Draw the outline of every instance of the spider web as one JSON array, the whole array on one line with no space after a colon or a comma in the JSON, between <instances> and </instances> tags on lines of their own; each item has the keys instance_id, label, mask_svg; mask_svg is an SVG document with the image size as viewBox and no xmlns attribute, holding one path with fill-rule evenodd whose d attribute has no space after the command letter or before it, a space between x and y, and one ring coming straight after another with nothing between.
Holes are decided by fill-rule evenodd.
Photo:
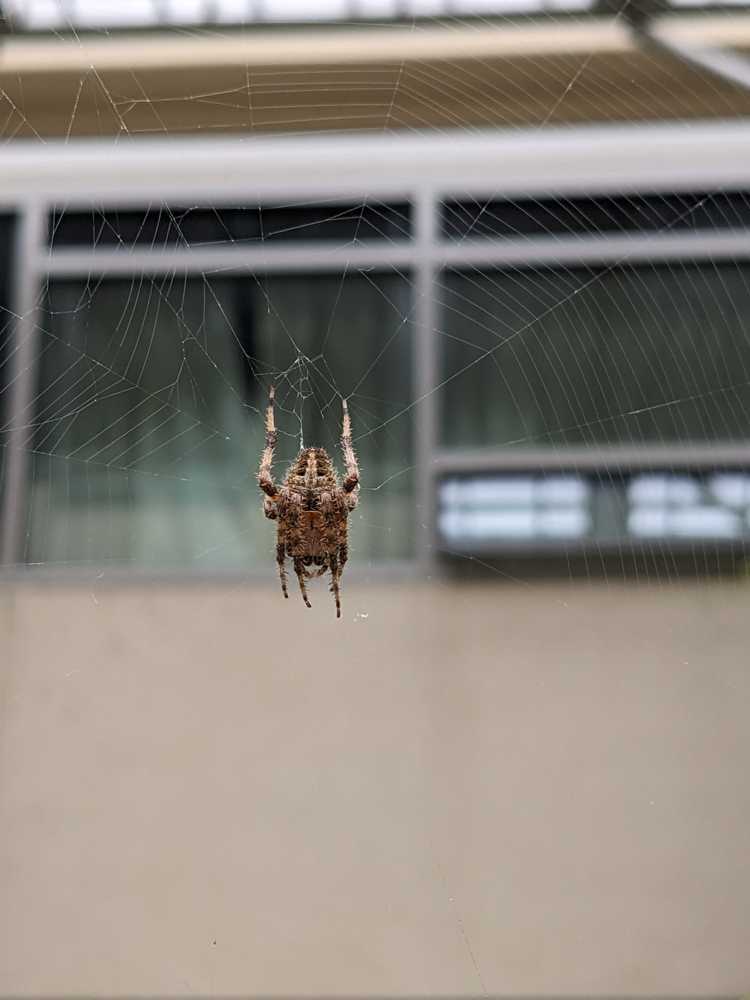
<instances>
[{"instance_id":1,"label":"spider web","mask_svg":"<svg viewBox=\"0 0 750 1000\"><path fill-rule=\"evenodd\" d=\"M115 276L101 273L44 276L32 305L34 389L21 414L13 412L20 344L7 341L5 351L3 472L6 483L13 449L25 453L25 493L16 559L36 569L82 571L98 578L122 569L272 573L273 527L263 521L254 480L263 440L262 415L269 385L276 385L280 442L274 468L278 478L303 444L323 444L341 462L338 452L342 399L348 398L363 475L362 499L352 523L352 568L367 573L381 564L447 555L521 580L531 564L508 563L421 532L434 515L420 493L417 425L420 408L439 399L438 451L668 446L739 442L748 435L747 265L740 259L632 261L628 251L597 264L450 265L437 271L434 286L438 365L433 383L421 390L415 358L420 287L409 266L361 266L348 261L329 273L219 267L189 274L171 266ZM271 250L328 230L339 247L394 246L415 230L407 211L366 193L342 207L338 201L181 205L167 201L128 211L93 205L88 213L57 204L49 235L50 253L81 246L94 252L137 244L150 249L251 243ZM555 241L567 230L606 235L622 224L616 215L646 211L639 199L615 192L608 202L518 198L510 221L497 222L495 199L456 190L448 226L458 247L506 228L519 240L532 235ZM94 68L82 76L63 134L71 144L85 88L96 87L103 116L115 117L121 138L170 134L167 102L153 100L134 75L136 97L113 94ZM746 196L704 190L695 196L654 198L645 231L657 237L698 223L712 231L747 223ZM537 131L558 119L572 93L593 106L611 100L585 54L553 75L545 65ZM476 89L469 76L448 80L438 69L422 66L412 72L445 94L468 133L483 131ZM390 72L379 107L371 111L377 133L398 135L432 123L401 112L405 62ZM243 84L229 92L195 92L188 101L245 107L247 133L256 132L257 96L270 82L249 69ZM623 86L612 121L667 102L672 81L654 72L654 87L647 95ZM305 106L305 123L335 134L336 88L320 87L319 103ZM644 538L645 573L669 576L677 567L668 545ZM5 138L35 130L21 105L5 93ZM619 569L595 547L585 557L584 572L626 572L621 548ZM696 572L702 572L717 548L709 539L686 550ZM156 126L142 131L129 125L130 113L139 102L151 108ZM556 559L569 573L581 547L575 538L558 550ZM440 19L446 31L491 23L454 15ZM263 129L289 126L288 107L277 120L264 119ZM603 462L603 475L613 481L622 471ZM254 220L249 236L235 210ZM501 98L505 81L499 78L490 97ZM723 90L715 84L715 106L723 108ZM680 491L665 480L653 488ZM356 88L356 68L346 82Z\"/></svg>"},{"instance_id":2,"label":"spider web","mask_svg":"<svg viewBox=\"0 0 750 1000\"><path fill-rule=\"evenodd\" d=\"M0 496L8 506L13 477L22 469L24 486L12 541L18 572L83 579L91 585L93 615L99 583L136 573L215 574L276 589L275 524L264 520L255 479L263 445L263 415L269 387L275 385L279 436L274 472L278 479L302 445L325 445L340 468L341 400L348 399L362 475L360 504L350 521L350 560L343 583L345 615L361 622L369 616L347 597L349 582L401 567L427 578L438 568L498 576L529 587L539 567L509 542L437 531L441 496L462 496L458 516L476 524L508 515L495 509L498 493L517 491L515 508L536 504L534 516L557 546L545 555L544 570L578 578L639 576L662 583L684 572L701 576L721 560L721 537L693 540L683 534L679 559L670 541L646 532L635 544L602 545L552 531L563 522L550 500L599 482L613 505L628 492L627 462L608 456L607 448L670 453L636 485L658 517L696 515L680 495L702 492L699 512L714 508L684 467L700 449L714 449L732 524L747 523L750 495L741 467L722 469L722 455L750 438L750 269L746 253L733 257L697 247L695 258L639 255L627 250L582 263L555 256L555 246L573 237L606 239L635 231L646 240L698 231L709 237L748 229L750 205L745 191L712 190L637 196L629 188L585 197L556 192L508 197L499 178L497 195L452 189L442 216L444 244L464 249L483 239L547 246L547 258L437 267L428 291L410 264L359 264L358 252L416 242L414 206L370 191L350 199L280 199L186 204L170 199L118 206L57 202L43 246L49 262L19 313L7 299L5 337L0 342ZM358 126L398 141L426 129L453 138L449 124L435 125L429 97L405 110L404 90L440 93L464 132L481 134L506 96L506 80L479 57L470 69L449 77L443 67L395 65L385 75L378 106L358 108ZM537 101L535 133L563 120L568 100L598 110L599 120L642 119L672 109L684 78L654 64L649 90L622 80L615 100L589 55L570 61L530 63L525 85ZM343 85L325 81L301 109L292 86L279 93L279 116L259 118L259 96L280 85L256 70L230 92L195 88L186 103L227 107L227 126L242 108L246 134L306 127L339 135L338 105L368 71L350 67ZM135 75L127 97L111 91L94 68L82 74L60 133L72 147L83 97L94 87L102 123L115 120L118 141L173 137L169 102L153 100ZM338 268L225 265L186 269L172 262L175 250L256 247L269 254L308 246L311 235L342 252ZM460 864L439 861L439 891L459 932L473 989L488 995L489 972L454 884L461 884ZM5 141L24 133L41 150L46 144L20 99L1 94ZM164 264L102 272L95 256L132 249L164 252ZM426 383L417 363L424 296L430 294L436 368ZM713 114L736 113L732 90L707 81ZM422 451L423 412L436 403L433 452ZM445 31L482 27L486 20L453 14L440 19ZM130 113L143 104L153 112L149 128L133 128ZM60 271L51 265L66 254L81 256L84 266ZM424 494L424 464L437 459L434 480ZM498 470L492 462L520 455L526 462ZM27 398L18 390L30 366L34 373ZM743 551L742 532L732 537L734 558ZM599 450L605 455L592 467L584 457ZM508 108L507 133L520 128ZM452 737L452 717L438 735Z\"/></svg>"}]
</instances>

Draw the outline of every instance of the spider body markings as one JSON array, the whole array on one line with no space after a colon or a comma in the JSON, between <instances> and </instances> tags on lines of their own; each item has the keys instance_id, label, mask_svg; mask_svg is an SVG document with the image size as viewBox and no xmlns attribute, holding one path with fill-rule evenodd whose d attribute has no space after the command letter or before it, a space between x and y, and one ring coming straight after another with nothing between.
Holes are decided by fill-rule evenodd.
<instances>
[{"instance_id":1,"label":"spider body markings","mask_svg":"<svg viewBox=\"0 0 750 1000\"><path fill-rule=\"evenodd\" d=\"M331 572L331 590L335 598L337 618L341 616L340 593L341 576L348 557L348 515L357 507L360 485L359 470L351 439L351 426L347 403L343 399L342 446L346 476L341 484L331 459L324 448L311 447L302 449L290 467L282 484L278 486L274 481L271 471L277 438L274 416L274 388L271 386L266 414L265 448L262 456L258 478L259 487L264 495L263 508L266 517L277 522L276 558L284 598L288 598L286 558L291 558L305 604L310 607L306 584L310 580Z\"/></svg>"}]
</instances>

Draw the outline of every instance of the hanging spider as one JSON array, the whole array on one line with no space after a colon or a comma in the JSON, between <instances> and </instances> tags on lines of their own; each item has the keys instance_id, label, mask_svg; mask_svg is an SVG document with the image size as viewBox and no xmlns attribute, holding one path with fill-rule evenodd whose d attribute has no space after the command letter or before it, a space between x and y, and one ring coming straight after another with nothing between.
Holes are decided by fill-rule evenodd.
<instances>
[{"instance_id":1,"label":"hanging spider","mask_svg":"<svg viewBox=\"0 0 750 1000\"><path fill-rule=\"evenodd\" d=\"M303 448L291 466L281 486L276 485L270 472L277 438L274 417L274 387L271 387L266 415L266 433L258 480L260 489L264 494L263 506L265 517L278 521L276 555L283 595L288 598L285 558L291 557L299 582L301 593L307 607L311 607L307 594L306 581L323 575L329 569L331 573L331 590L335 597L337 617L341 616L339 585L348 554L347 535L347 517L357 507L360 486L359 470L351 439L351 426L346 399L343 402L343 426L341 439L346 475L342 486L330 458L324 448Z\"/></svg>"}]
</instances>

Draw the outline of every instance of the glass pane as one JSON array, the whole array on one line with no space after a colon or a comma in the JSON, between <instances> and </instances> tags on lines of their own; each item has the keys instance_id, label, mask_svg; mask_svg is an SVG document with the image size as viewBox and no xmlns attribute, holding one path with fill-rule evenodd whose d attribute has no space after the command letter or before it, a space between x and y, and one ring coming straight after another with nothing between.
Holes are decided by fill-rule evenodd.
<instances>
[{"instance_id":1,"label":"glass pane","mask_svg":"<svg viewBox=\"0 0 750 1000\"><path fill-rule=\"evenodd\" d=\"M177 246L201 246L298 242L359 243L408 239L411 235L411 206L404 202L386 204L375 201L360 203L329 202L311 205L309 201L302 204L233 207L189 208L163 206L155 209L141 210L92 209L88 211L58 210L50 216L49 243L55 246L112 246L136 245L154 247Z\"/></svg>"},{"instance_id":2,"label":"glass pane","mask_svg":"<svg viewBox=\"0 0 750 1000\"><path fill-rule=\"evenodd\" d=\"M330 448L339 466L340 398L337 393L352 394L350 405L364 482L360 507L351 520L351 561L408 556L411 547L412 485L410 474L397 475L412 465L410 422L406 416L386 424L411 398L411 332L407 323L409 282L399 276L278 277L261 283L250 277L214 280L173 278L51 283L43 324L40 382L35 406L27 560L33 563L127 564L136 566L193 568L273 566L275 523L263 519L256 477L263 441L263 414L268 386L276 379L280 436L274 473L280 478L299 445L300 416L306 442ZM391 476L396 477L382 489L374 489Z\"/></svg>"},{"instance_id":3,"label":"glass pane","mask_svg":"<svg viewBox=\"0 0 750 1000\"><path fill-rule=\"evenodd\" d=\"M448 273L441 288L441 377L447 381L441 393L441 435L443 445L512 446L522 447L622 443L731 441L750 437L750 264L746 262L708 263Z\"/></svg>"},{"instance_id":4,"label":"glass pane","mask_svg":"<svg viewBox=\"0 0 750 1000\"><path fill-rule=\"evenodd\" d=\"M452 553L557 552L588 547L600 553L639 544L668 543L670 550L691 549L696 543L729 546L750 541L750 474L739 469L682 470L675 465L665 468L581 471L575 468L541 472L535 469L443 475L438 486L438 532Z\"/></svg>"},{"instance_id":5,"label":"glass pane","mask_svg":"<svg viewBox=\"0 0 750 1000\"><path fill-rule=\"evenodd\" d=\"M675 194L583 196L566 198L471 199L449 200L443 203L441 214L441 234L449 241L462 241L467 238L496 238L511 239L523 236L563 236L612 233L674 232L703 230L744 229L750 224L750 197L746 191L722 191Z\"/></svg>"}]
</instances>

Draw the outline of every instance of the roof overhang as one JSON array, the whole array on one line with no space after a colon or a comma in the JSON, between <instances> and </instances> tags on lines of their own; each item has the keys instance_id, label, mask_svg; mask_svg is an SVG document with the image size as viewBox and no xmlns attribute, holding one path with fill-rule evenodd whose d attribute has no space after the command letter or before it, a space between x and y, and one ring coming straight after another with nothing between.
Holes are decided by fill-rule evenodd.
<instances>
[{"instance_id":1,"label":"roof overhang","mask_svg":"<svg viewBox=\"0 0 750 1000\"><path fill-rule=\"evenodd\" d=\"M9 35L0 44L0 110L6 116L3 135L56 136L211 131L328 131L517 126L565 123L719 117L750 115L750 93L667 55L641 48L622 18L589 17L464 24L455 23L298 29L167 32L53 36ZM655 23L657 31L680 44L750 52L750 12L718 15L670 14Z\"/></svg>"}]
</instances>

